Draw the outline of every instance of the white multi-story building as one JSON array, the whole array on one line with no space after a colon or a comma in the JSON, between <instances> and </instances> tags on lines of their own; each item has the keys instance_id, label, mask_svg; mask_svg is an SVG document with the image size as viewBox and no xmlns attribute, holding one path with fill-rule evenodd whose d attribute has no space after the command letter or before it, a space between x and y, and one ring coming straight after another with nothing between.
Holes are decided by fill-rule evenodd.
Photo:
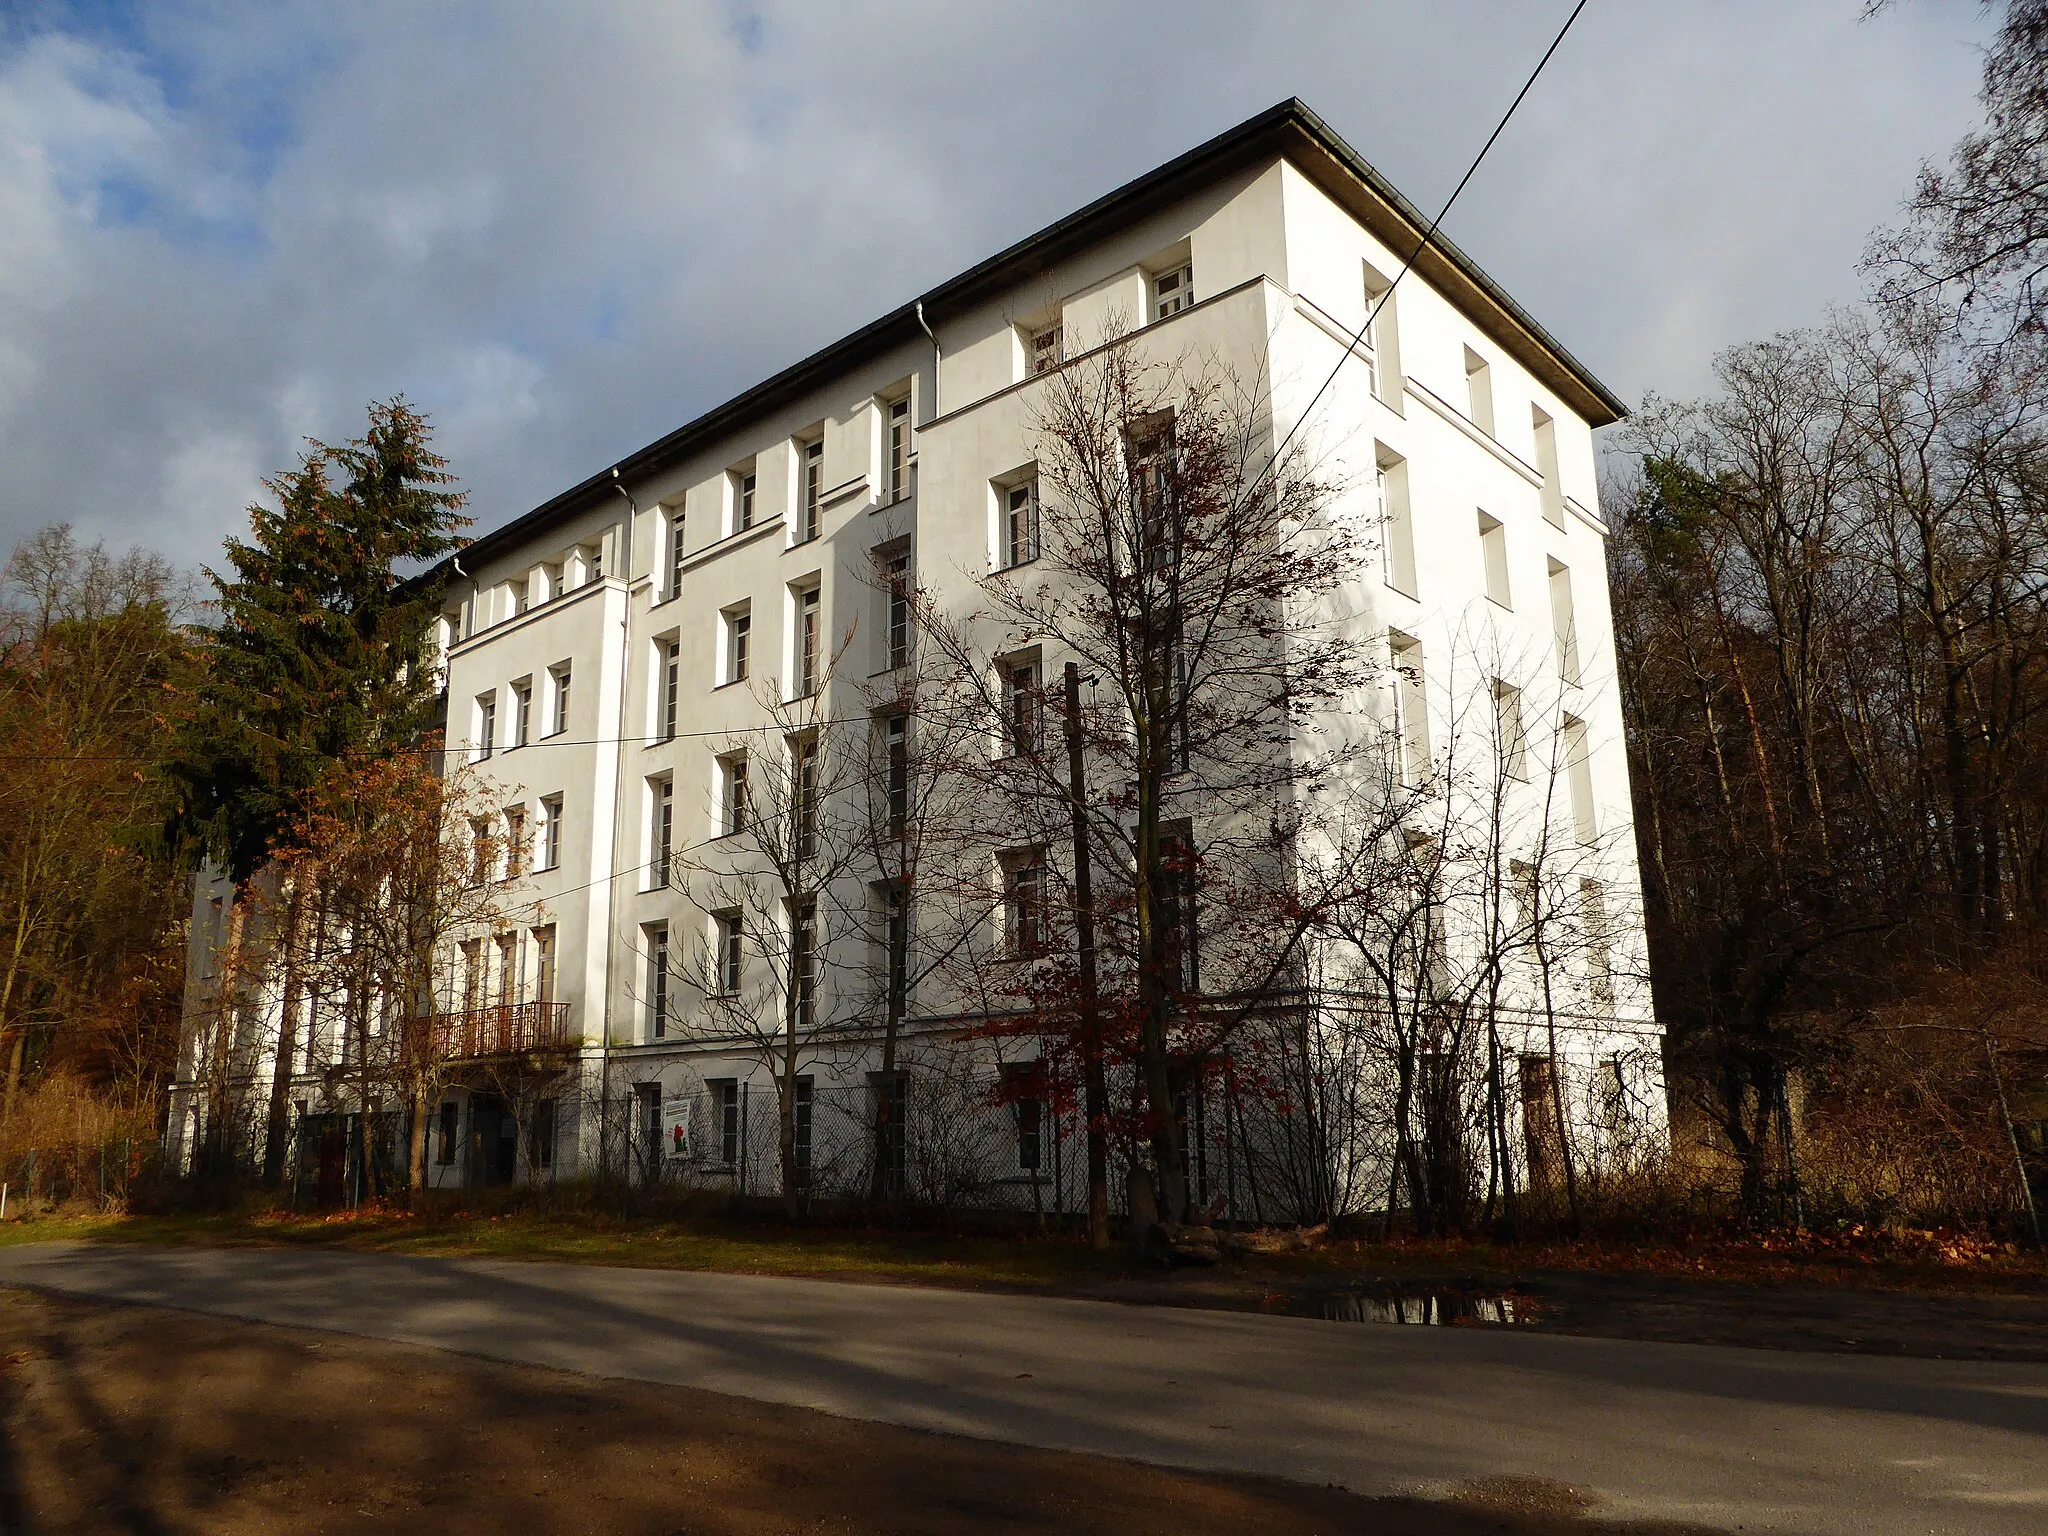
<instances>
[{"instance_id":1,"label":"white multi-story building","mask_svg":"<svg viewBox=\"0 0 2048 1536\"><path fill-rule=\"evenodd\" d=\"M1364 161L1299 102L1285 102L937 287L471 543L451 565L444 630L448 745L486 779L530 863L520 891L530 917L464 952L452 1011L499 1012L471 1047L537 1062L538 1078L455 1077L428 1136L431 1183L494 1183L587 1170L608 1122L640 1168L763 1191L777 1187L772 1068L759 1050L692 1020L702 998L673 983L685 947L722 969L731 937L667 875L675 855L725 833L734 793L732 744L772 725L763 685L804 694L823 637L854 636L831 689L890 668L901 618L877 611L876 561L901 560L931 602L971 604L977 575L1010 563L1005 496L1026 464L1042 372L1118 333L1161 356L1204 356L1258 381L1277 433L1300 432L1347 472L1345 495L1376 529L1382 554L1349 594L1350 620L1396 663L1353 709L1425 758L1475 707L1532 757L1558 764L1557 802L1598 871L1575 878L1601 906L1598 972L1568 1030L1581 1114L1597 1119L1603 1074L1663 1117L1648 996L1592 434L1624 413L1621 403L1471 261ZM989 1107L978 1172L955 1183L1074 1208L1077 1159L1038 1112ZM860 1160L865 1096L878 1088L871 1049L845 1035L804 1062L799 1107L805 1161ZM300 1115L345 1111L309 1044L293 1101ZM908 1135L968 1135L972 1093L905 1121ZM1212 1116L1208 1180L1239 1201L1228 1113ZM203 996L219 889L201 886L195 911L194 997Z\"/></svg>"}]
</instances>

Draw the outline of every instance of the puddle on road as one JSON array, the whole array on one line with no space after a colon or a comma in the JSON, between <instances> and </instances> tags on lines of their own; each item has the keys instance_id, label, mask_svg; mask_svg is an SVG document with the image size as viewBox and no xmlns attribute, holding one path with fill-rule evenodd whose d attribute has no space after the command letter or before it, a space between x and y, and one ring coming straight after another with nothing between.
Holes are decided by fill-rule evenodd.
<instances>
[{"instance_id":1,"label":"puddle on road","mask_svg":"<svg viewBox=\"0 0 2048 1536\"><path fill-rule=\"evenodd\" d=\"M1489 1294L1430 1291L1382 1294L1344 1293L1300 1297L1287 1310L1294 1315L1317 1317L1335 1321L1420 1326L1495 1326L1525 1324L1535 1321L1535 1308L1528 1298L1505 1293Z\"/></svg>"}]
</instances>

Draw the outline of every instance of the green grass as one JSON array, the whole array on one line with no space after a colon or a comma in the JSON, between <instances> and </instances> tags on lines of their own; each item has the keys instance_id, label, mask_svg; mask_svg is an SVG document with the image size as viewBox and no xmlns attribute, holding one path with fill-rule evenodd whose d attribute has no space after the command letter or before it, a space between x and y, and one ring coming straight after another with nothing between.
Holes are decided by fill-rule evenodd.
<instances>
[{"instance_id":1,"label":"green grass","mask_svg":"<svg viewBox=\"0 0 2048 1536\"><path fill-rule=\"evenodd\" d=\"M509 1203L473 1209L445 1207L296 1214L251 1206L222 1213L55 1215L0 1223L0 1246L54 1239L93 1241L341 1249L421 1256L498 1258L1047 1292L1095 1292L1122 1282L1165 1279L1163 1271L1135 1263L1121 1247L1099 1255L1072 1233L950 1233L736 1215L718 1207L628 1217L579 1204L541 1209ZM1507 1247L1459 1239L1363 1241L1340 1238L1306 1252L1234 1261L1223 1270L1239 1284L1339 1284L1364 1276L1432 1275L1497 1278L1546 1269L1628 1272L1697 1281L1798 1282L1939 1291L1981 1288L2048 1289L2048 1257L1981 1242L1961 1251L1941 1233L1909 1234L1913 1242L1865 1234L1848 1240L1811 1233L1790 1240L1695 1232L1628 1241L1542 1241Z\"/></svg>"},{"instance_id":2,"label":"green grass","mask_svg":"<svg viewBox=\"0 0 2048 1536\"><path fill-rule=\"evenodd\" d=\"M371 1210L315 1216L253 1210L222 1213L119 1216L52 1216L0 1225L0 1245L59 1239L94 1241L344 1249L424 1256L483 1257L764 1274L851 1278L945 1285L1052 1289L1131 1273L1131 1265L1120 1250L1100 1256L1071 1236L1035 1234L980 1236L814 1227L754 1220L614 1216L584 1212L408 1212Z\"/></svg>"}]
</instances>

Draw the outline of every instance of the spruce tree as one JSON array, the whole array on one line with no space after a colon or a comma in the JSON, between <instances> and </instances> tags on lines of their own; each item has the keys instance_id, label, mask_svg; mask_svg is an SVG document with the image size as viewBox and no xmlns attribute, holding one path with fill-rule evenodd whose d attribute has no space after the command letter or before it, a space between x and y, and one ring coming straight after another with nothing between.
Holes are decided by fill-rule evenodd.
<instances>
[{"instance_id":1,"label":"spruce tree","mask_svg":"<svg viewBox=\"0 0 2048 1536\"><path fill-rule=\"evenodd\" d=\"M251 538L226 541L228 574L206 570L218 593L218 623L206 640L204 673L178 756L181 834L243 884L300 817L309 792L339 760L407 748L430 722L436 692L426 641L442 599L440 581L402 574L456 550L465 496L434 451L427 420L400 397L370 406L367 434L337 447L311 440L298 467L264 482L277 504L250 506Z\"/></svg>"}]
</instances>

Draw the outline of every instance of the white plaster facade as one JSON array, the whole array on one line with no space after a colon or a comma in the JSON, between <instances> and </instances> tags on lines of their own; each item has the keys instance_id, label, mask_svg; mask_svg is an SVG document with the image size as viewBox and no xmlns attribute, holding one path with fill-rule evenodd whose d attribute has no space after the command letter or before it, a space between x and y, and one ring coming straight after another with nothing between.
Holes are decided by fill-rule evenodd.
<instances>
[{"instance_id":1,"label":"white plaster facade","mask_svg":"<svg viewBox=\"0 0 2048 1536\"><path fill-rule=\"evenodd\" d=\"M479 760L487 700L494 740L484 770L526 820L537 866L528 888L553 932L554 983L584 1075L609 1074L559 1118L550 1169L569 1172L592 1156L592 1094L623 1116L681 1100L697 1172L720 1174L724 1083L742 1084L755 1117L774 1101L762 1063L715 1040L653 1032L642 935L664 921L680 943L702 937L706 918L651 875L655 780L671 780L676 848L719 835L716 745L767 723L752 688L731 685L732 618L746 612L753 673L791 676L795 602L815 585L830 636L854 629L856 647L884 644L868 572L877 547L908 540L917 583L943 600L999 561L996 484L1030 457L1033 338L1055 322L1071 359L1121 320L1155 356L1205 355L1266 383L1276 433L1301 428L1349 483L1347 509L1386 543L1384 562L1341 597L1352 624L1419 646L1432 732L1441 739L1491 680L1485 657L1507 656L1555 682L1567 607L1575 677L1524 722L1533 756L1565 713L1575 733L1572 814L1597 828L1611 932L1612 1018L1580 1027L1569 1047L1594 1062L1626 1046L1655 1055L1591 433L1622 414L1617 401L1463 257L1439 242L1401 280L1366 345L1350 345L1374 298L1403 267L1427 223L1300 104L1288 103L1176 161L851 336L471 545L452 566L444 636L450 749ZM845 1051L814 1066L819 1090L861 1091L870 1062ZM722 1176L773 1188L773 1147L755 1127L751 1165ZM1401 703L1381 686L1346 714L1381 730ZM821 477L817 537L798 526L813 443ZM908 415L909 478L892 486L892 432ZM680 685L673 739L662 720L670 642ZM531 996L537 959L528 934L509 993ZM1162 317L1159 289L1191 280L1191 303ZM432 1168L436 1183L476 1176L461 1157ZM1662 1119L1661 1087L1639 1065L1637 1087ZM530 1148L519 1153L518 1177L541 1174ZM1072 1208L1071 1170L1050 1193ZM739 526L749 474L753 524ZM220 893L201 889L195 917Z\"/></svg>"}]
</instances>

